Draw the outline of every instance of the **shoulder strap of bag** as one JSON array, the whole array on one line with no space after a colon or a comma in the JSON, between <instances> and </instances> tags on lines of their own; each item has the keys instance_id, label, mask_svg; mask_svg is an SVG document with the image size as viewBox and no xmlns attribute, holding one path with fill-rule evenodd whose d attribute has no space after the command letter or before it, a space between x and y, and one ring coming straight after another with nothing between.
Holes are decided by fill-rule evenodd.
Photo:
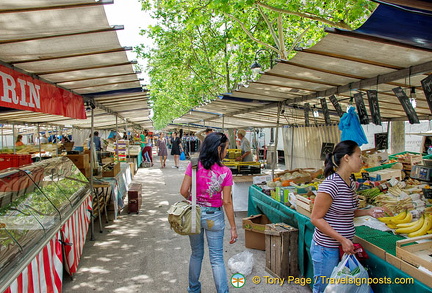
<instances>
[{"instance_id":1,"label":"shoulder strap of bag","mask_svg":"<svg viewBox=\"0 0 432 293\"><path fill-rule=\"evenodd\" d=\"M191 159L192 169L192 186L191 190L192 194L192 223L191 229L192 233L198 233L197 229L196 220L196 182L197 172L198 160L197 158L193 158Z\"/></svg>"}]
</instances>

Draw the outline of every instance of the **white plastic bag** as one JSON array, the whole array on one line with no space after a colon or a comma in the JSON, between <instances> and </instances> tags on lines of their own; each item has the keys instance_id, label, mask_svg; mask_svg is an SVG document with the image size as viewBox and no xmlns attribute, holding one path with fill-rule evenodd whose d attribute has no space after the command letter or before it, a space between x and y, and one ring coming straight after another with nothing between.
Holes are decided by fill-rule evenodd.
<instances>
[{"instance_id":1,"label":"white plastic bag","mask_svg":"<svg viewBox=\"0 0 432 293\"><path fill-rule=\"evenodd\" d=\"M232 273L239 273L247 277L250 273L251 274L254 262L253 255L250 251L244 250L246 251L244 251L233 256L228 260L228 266Z\"/></svg>"},{"instance_id":2,"label":"white plastic bag","mask_svg":"<svg viewBox=\"0 0 432 293\"><path fill-rule=\"evenodd\" d=\"M344 254L341 261L339 263L333 270L329 280L328 281L324 293L366 293L373 292L368 284L368 280L369 276L366 270L360 263L354 255L350 255Z\"/></svg>"}]
</instances>

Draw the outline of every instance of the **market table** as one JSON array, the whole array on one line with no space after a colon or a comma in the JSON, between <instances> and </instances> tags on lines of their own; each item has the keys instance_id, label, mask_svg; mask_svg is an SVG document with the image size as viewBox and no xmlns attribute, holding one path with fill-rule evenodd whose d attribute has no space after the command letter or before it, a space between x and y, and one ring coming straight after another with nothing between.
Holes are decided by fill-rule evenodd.
<instances>
[{"instance_id":1,"label":"market table","mask_svg":"<svg viewBox=\"0 0 432 293\"><path fill-rule=\"evenodd\" d=\"M253 177L257 175L250 175L248 176L233 176L233 184L232 191L234 211L247 211L248 209L248 191L253 182Z\"/></svg>"},{"instance_id":2,"label":"market table","mask_svg":"<svg viewBox=\"0 0 432 293\"><path fill-rule=\"evenodd\" d=\"M124 204L123 200L127 193L129 184L132 182L132 175L129 164L124 162L120 162L120 172L114 177L103 177L97 179L102 183L106 183L110 184L111 188L110 187L111 193L111 198L114 205L114 219L117 219L118 211L123 208Z\"/></svg>"},{"instance_id":3,"label":"market table","mask_svg":"<svg viewBox=\"0 0 432 293\"><path fill-rule=\"evenodd\" d=\"M305 277L309 278L313 278L313 265L309 250L313 234L314 227L309 218L266 195L256 185L252 185L249 189L248 210L248 216L260 214L265 214L272 223L282 222L291 225L299 230L298 247L298 259L300 274ZM409 278L414 277L407 274L379 257L368 250L369 258L362 263L368 269L369 277L374 278L391 278L392 281L396 278ZM432 289L417 280L413 284L405 285L400 284L378 285L372 285L373 292L402 292L407 293L428 292L432 292ZM356 228L356 234L365 235L378 231L368 227L362 226Z\"/></svg>"}]
</instances>

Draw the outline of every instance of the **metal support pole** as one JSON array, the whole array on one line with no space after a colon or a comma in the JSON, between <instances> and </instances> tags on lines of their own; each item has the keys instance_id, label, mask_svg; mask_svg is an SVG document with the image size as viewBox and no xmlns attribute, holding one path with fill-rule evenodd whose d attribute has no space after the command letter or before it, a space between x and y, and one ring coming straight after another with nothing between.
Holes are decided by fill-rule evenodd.
<instances>
[{"instance_id":1,"label":"metal support pole","mask_svg":"<svg viewBox=\"0 0 432 293\"><path fill-rule=\"evenodd\" d=\"M115 137L116 145L116 149L115 153L117 156L117 161L120 162L120 160L118 150L118 116L116 116L116 133Z\"/></svg>"},{"instance_id":2,"label":"metal support pole","mask_svg":"<svg viewBox=\"0 0 432 293\"><path fill-rule=\"evenodd\" d=\"M13 152L15 155L16 151L16 147L14 142L15 140L16 135L15 130L15 124L13 124L13 135L12 139L13 147Z\"/></svg>"},{"instance_id":3,"label":"metal support pole","mask_svg":"<svg viewBox=\"0 0 432 293\"><path fill-rule=\"evenodd\" d=\"M274 170L276 165L278 161L278 149L277 151L278 141L279 128L280 120L280 114L282 106L282 104L280 101L278 104L277 122L276 131L275 148L275 159L272 163L272 178L274 178Z\"/></svg>"},{"instance_id":4,"label":"metal support pole","mask_svg":"<svg viewBox=\"0 0 432 293\"><path fill-rule=\"evenodd\" d=\"M99 207L99 202L93 186L94 182L93 169L94 171L94 156L93 152L95 148L94 145L94 110L92 106L91 108L91 125L90 142L89 146L90 146L90 186L93 203L97 202ZM91 222L90 220L91 228L91 239L89 240L93 241L95 240L94 235L94 223L93 212L91 215ZM99 220L100 218L100 214L99 215ZM100 209L99 212L100 213Z\"/></svg>"},{"instance_id":5,"label":"metal support pole","mask_svg":"<svg viewBox=\"0 0 432 293\"><path fill-rule=\"evenodd\" d=\"M222 132L224 132L224 121L225 119L224 114L222 114Z\"/></svg>"},{"instance_id":6,"label":"metal support pole","mask_svg":"<svg viewBox=\"0 0 432 293\"><path fill-rule=\"evenodd\" d=\"M40 133L40 123L38 123L37 126L37 136L39 147L38 146L39 152L39 161L43 160L42 159L41 152L41 148Z\"/></svg>"}]
</instances>

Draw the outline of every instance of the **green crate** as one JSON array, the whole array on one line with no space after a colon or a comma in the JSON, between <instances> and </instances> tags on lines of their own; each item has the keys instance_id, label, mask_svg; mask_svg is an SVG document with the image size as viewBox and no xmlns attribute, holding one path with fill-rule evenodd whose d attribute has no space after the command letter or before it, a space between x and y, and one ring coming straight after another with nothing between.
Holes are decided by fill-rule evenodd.
<instances>
[{"instance_id":1,"label":"green crate","mask_svg":"<svg viewBox=\"0 0 432 293\"><path fill-rule=\"evenodd\" d=\"M390 168L395 164L397 163L395 162L396 163L384 164L380 166L368 168L365 168L365 171L369 172L373 172L381 170Z\"/></svg>"},{"instance_id":2,"label":"green crate","mask_svg":"<svg viewBox=\"0 0 432 293\"><path fill-rule=\"evenodd\" d=\"M399 155L403 155L409 153L409 154L420 155L420 153L407 151L405 151L403 152L398 153L394 154L388 156L389 160L394 159L392 160L396 160L399 159L395 156Z\"/></svg>"}]
</instances>

